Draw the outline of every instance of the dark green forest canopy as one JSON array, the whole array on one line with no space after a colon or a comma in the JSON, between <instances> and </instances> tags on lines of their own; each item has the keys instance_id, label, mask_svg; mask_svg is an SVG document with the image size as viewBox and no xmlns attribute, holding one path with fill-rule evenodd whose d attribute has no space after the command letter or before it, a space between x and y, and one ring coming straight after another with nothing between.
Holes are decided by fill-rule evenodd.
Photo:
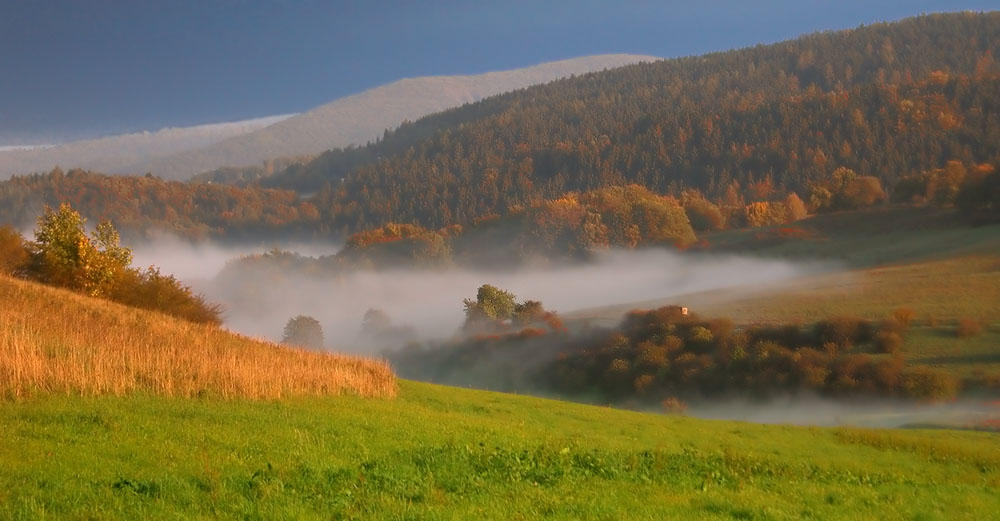
<instances>
[{"instance_id":1,"label":"dark green forest canopy","mask_svg":"<svg viewBox=\"0 0 1000 521\"><path fill-rule=\"evenodd\" d=\"M0 184L0 221L15 222L41 203L58 204L53 198L62 196L90 217L109 217L126 232L130 227L116 218L140 207L149 220L203 234L239 234L265 230L339 236L392 223L411 223L434 229L528 209L568 193L636 183L656 193L679 196L684 189L696 188L717 202L736 193L748 201L780 198L793 191L806 199L811 185L845 166L861 176L876 176L887 190L905 176L936 169L955 159L968 165L1000 161L1000 68L995 59L1000 50L1000 13L961 13L925 16L845 31L818 33L779 44L631 66L574 77L502 95L406 124L369 146L331 151L242 188L160 183L155 191L105 178L73 186L64 178L22 177Z\"/></svg>"}]
</instances>

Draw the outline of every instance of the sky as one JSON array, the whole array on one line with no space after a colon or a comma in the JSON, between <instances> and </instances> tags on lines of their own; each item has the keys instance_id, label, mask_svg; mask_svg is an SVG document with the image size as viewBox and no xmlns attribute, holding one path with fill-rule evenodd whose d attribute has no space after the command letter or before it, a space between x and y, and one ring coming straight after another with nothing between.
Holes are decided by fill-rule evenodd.
<instances>
[{"instance_id":1,"label":"sky","mask_svg":"<svg viewBox=\"0 0 1000 521\"><path fill-rule=\"evenodd\" d=\"M438 0L382 1L292 0L0 0L0 146L51 143L128 132L228 121L304 111L337 98L406 77L476 73L522 67L549 61L602 53L636 53L669 58L775 42L821 30L840 29L938 11L988 10L1000 7L998 0L865 0L815 1L805 0L605 1L577 0L466 2Z\"/></svg>"}]
</instances>

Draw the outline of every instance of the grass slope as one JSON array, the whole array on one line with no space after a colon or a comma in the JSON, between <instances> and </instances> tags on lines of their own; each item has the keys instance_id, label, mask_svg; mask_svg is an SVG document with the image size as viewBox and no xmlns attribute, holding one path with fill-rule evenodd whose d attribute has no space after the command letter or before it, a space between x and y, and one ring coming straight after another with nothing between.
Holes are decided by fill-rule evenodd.
<instances>
[{"instance_id":1,"label":"grass slope","mask_svg":"<svg viewBox=\"0 0 1000 521\"><path fill-rule=\"evenodd\" d=\"M89 298L71 292L0 276L0 399L49 392L93 394L123 394L140 391L171 396L206 396L265 398L300 395L356 393L366 396L394 396L396 388L395 376L384 361L315 352L246 338L212 326L194 324L161 314Z\"/></svg>"},{"instance_id":2,"label":"grass slope","mask_svg":"<svg viewBox=\"0 0 1000 521\"><path fill-rule=\"evenodd\" d=\"M649 309L664 305L684 305L706 317L729 317L738 323L811 323L834 316L859 316L873 320L885 319L900 307L912 310L915 319L904 337L904 354L908 364L925 365L946 369L961 378L1000 382L1000 225L973 227L963 223L954 210L904 205L890 205L862 210L815 216L792 225L727 231L709 235L706 255L740 255L799 261L823 260L836 262L846 270L801 278L784 284L763 286L750 283L745 287L682 295L656 300L567 313L566 318L585 318L596 323L613 324L629 309ZM956 323L962 319L972 319L985 325L982 334L963 338L956 336Z\"/></svg>"},{"instance_id":3,"label":"grass slope","mask_svg":"<svg viewBox=\"0 0 1000 521\"><path fill-rule=\"evenodd\" d=\"M850 519L877 516L886 519L983 519L1000 509L1000 461L995 434L971 432L835 430L707 421L625 411L525 397L401 382L395 399L365 397L358 389L339 396L320 396L327 387L292 388L302 392L226 393L210 385L209 392L166 392L161 383L178 374L191 374L208 359L219 359L214 368L245 357L259 365L245 373L263 381L277 374L282 385L299 373L307 383L324 355L289 350L36 285L0 278L1 376L26 370L17 353L32 352L44 367L62 368L29 393L7 392L0 405L0 519L176 519L180 518L329 519ZM100 383L120 359L156 359L156 351L182 352L188 344L205 355L168 357L161 363L132 365L134 386L86 385L76 364ZM210 375L193 380L218 384Z\"/></svg>"},{"instance_id":4,"label":"grass slope","mask_svg":"<svg viewBox=\"0 0 1000 521\"><path fill-rule=\"evenodd\" d=\"M893 204L877 206L860 210L817 215L793 224L769 227L731 230L707 234L703 237L711 253L736 253L788 259L833 261L852 268L865 268L882 265L944 259L956 256L982 254L1000 254L1000 224L984 226L969 226L955 209Z\"/></svg>"},{"instance_id":5,"label":"grass slope","mask_svg":"<svg viewBox=\"0 0 1000 521\"><path fill-rule=\"evenodd\" d=\"M995 434L945 431L884 431L766 426L637 413L540 399L404 382L395 400L305 397L266 402L171 398L140 395L125 397L52 397L0 404L0 462L0 519L167 519L188 518L317 519L986 519L1000 509L1000 455Z\"/></svg>"}]
</instances>

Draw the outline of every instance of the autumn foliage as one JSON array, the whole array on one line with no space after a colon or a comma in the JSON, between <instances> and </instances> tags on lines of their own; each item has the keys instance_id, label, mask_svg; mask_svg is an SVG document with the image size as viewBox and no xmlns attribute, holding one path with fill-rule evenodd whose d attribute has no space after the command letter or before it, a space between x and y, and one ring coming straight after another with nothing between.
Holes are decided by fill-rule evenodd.
<instances>
[{"instance_id":1,"label":"autumn foliage","mask_svg":"<svg viewBox=\"0 0 1000 521\"><path fill-rule=\"evenodd\" d=\"M666 307L654 310L630 312L616 331L611 332L599 343L571 353L555 361L548 375L558 390L575 393L595 389L615 398L640 397L658 399L696 394L719 395L733 392L762 394L808 390L837 395L871 393L929 399L952 398L957 391L957 384L949 375L925 368L904 369L899 353L899 333L891 326L884 326L854 317L832 317L805 328L798 325L735 327L726 319L707 320L681 313L680 308Z\"/></svg>"}]
</instances>

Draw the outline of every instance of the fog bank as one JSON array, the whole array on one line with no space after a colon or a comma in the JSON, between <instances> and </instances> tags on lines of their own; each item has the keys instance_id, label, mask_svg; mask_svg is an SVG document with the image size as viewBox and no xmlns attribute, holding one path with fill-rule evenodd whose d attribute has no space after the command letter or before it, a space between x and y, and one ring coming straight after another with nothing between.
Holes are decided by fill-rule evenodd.
<instances>
[{"instance_id":1,"label":"fog bank","mask_svg":"<svg viewBox=\"0 0 1000 521\"><path fill-rule=\"evenodd\" d=\"M989 422L1000 418L1000 404L983 400L967 399L945 403L924 403L909 401L874 398L856 399L834 399L802 393L766 400L735 399L703 401L689 404L687 414L697 418L731 420L770 424L786 424L810 426L850 426L870 428L985 428Z\"/></svg>"},{"instance_id":2,"label":"fog bank","mask_svg":"<svg viewBox=\"0 0 1000 521\"><path fill-rule=\"evenodd\" d=\"M208 242L196 242L169 235L164 235L153 240L132 247L134 256L133 265L142 268L153 266L159 267L162 273L173 275L186 283L200 289L206 286L206 281L212 279L220 272L227 262L246 255L261 253L274 249L299 252L308 256L334 255L342 246L338 243L310 243L274 241L255 243L224 245Z\"/></svg>"},{"instance_id":3,"label":"fog bank","mask_svg":"<svg viewBox=\"0 0 1000 521\"><path fill-rule=\"evenodd\" d=\"M362 318L369 309L380 309L388 314L396 325L412 325L421 340L451 337L464 321L463 298L475 298L478 286L489 283L512 292L521 300L540 300L547 309L563 313L581 309L659 299L700 291L739 288L744 296L746 287L778 283L832 269L829 265L726 256L684 254L666 250L612 251L599 254L591 263L500 271L474 269L357 271L326 275L308 274L274 270L233 279L229 276L206 282L196 282L193 276L217 272L219 257L210 247L191 250L191 258L175 257L162 265L170 265L185 280L191 280L209 299L226 307L225 325L244 334L279 339L287 319L300 314L311 315L321 322L330 349L370 353L373 347L358 343Z\"/></svg>"}]
</instances>

